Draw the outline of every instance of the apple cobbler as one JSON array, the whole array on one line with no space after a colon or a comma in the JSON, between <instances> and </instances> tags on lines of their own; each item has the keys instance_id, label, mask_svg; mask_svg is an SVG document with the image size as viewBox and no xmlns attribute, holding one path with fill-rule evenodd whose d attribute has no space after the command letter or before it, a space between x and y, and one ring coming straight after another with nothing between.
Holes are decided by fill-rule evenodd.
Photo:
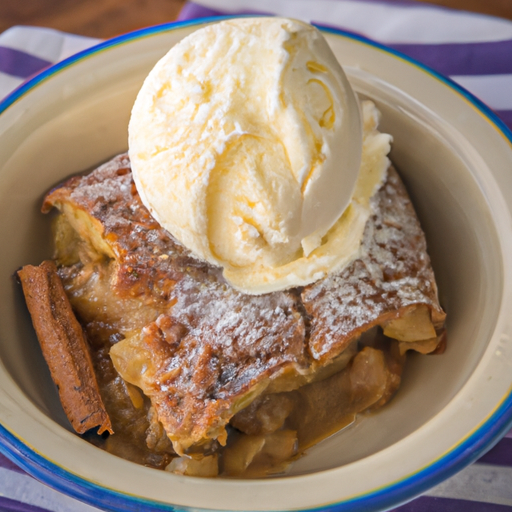
<instances>
[{"instance_id":1,"label":"apple cobbler","mask_svg":"<svg viewBox=\"0 0 512 512\"><path fill-rule=\"evenodd\" d=\"M128 155L119 155L87 176L72 178L46 196L42 211L59 210L54 222L55 258L38 266L27 266L18 271L33 322L64 408L75 430L97 445L110 452L145 465L196 476L257 476L282 473L291 460L315 443L354 421L356 414L383 406L398 389L408 349L426 354L443 352L445 344L444 313L438 302L437 289L423 233L410 200L396 171L391 167L379 191L372 197L372 214L365 228L359 257L348 266L304 287L261 295L246 295L228 286L219 269L196 259L153 219L141 201L133 182Z\"/></svg>"}]
</instances>

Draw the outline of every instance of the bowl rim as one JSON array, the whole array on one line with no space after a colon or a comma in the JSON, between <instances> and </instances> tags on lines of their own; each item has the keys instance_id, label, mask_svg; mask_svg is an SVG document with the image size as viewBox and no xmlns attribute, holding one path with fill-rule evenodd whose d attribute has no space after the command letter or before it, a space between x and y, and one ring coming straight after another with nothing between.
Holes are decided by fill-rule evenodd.
<instances>
[{"instance_id":1,"label":"bowl rim","mask_svg":"<svg viewBox=\"0 0 512 512\"><path fill-rule=\"evenodd\" d=\"M512 388L511 386L489 416L470 433L432 463L390 484L342 500L300 509L314 511L328 507L332 510L341 511L358 509L371 510L382 510L404 503L451 476L476 460L494 445L512 426ZM178 510L187 510L187 506L177 506L111 489L66 470L56 462L33 450L29 444L0 423L0 452L16 463L29 474L59 491L98 507L108 506L110 510L139 510L141 506L147 511ZM192 27L242 16L231 16L214 16L161 24L129 32L97 44L43 70L18 87L0 102L0 114L38 85L70 66L107 49L140 39L186 27ZM468 91L449 78L400 52L353 32L316 24L321 31L363 43L424 72L461 96L488 121L512 148L512 132L507 126L490 108ZM290 476L285 478L302 478Z\"/></svg>"}]
</instances>

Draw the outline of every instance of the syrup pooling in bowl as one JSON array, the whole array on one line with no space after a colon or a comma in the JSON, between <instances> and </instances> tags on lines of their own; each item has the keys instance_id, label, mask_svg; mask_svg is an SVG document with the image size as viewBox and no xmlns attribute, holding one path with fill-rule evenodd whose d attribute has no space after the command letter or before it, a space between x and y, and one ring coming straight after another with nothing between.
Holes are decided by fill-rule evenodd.
<instances>
[{"instance_id":1,"label":"syrup pooling in bowl","mask_svg":"<svg viewBox=\"0 0 512 512\"><path fill-rule=\"evenodd\" d=\"M335 374L320 381L302 387L296 391L266 394L232 418L226 447L214 458L221 457L212 464L212 455L201 453L200 460L178 458L150 403L139 390L119 377L112 364L109 354L110 348L124 337L121 333L147 325L148 319L157 317L162 310L154 303L141 308L139 300L133 299L133 310L128 299L121 303L111 290L108 260L85 267L61 270L61 275L74 307L78 312L87 332L103 398L111 419L115 434L101 440L91 433L85 436L88 440L113 454L144 465L201 476L215 476L220 471L223 476L257 477L282 474L294 458L319 441L353 422L357 413L386 402L398 386L405 357L400 355L397 342L384 337L377 331L373 331L347 349L334 368L330 368L327 374L337 370ZM358 343L366 347L352 362L350 368L345 367L357 351ZM105 314L98 315L98 306Z\"/></svg>"}]
</instances>

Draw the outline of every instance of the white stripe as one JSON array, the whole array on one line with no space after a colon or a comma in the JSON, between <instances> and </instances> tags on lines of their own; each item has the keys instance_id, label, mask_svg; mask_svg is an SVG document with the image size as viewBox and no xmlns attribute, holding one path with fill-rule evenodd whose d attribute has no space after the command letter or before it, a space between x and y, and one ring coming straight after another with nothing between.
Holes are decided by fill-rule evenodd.
<instances>
[{"instance_id":1,"label":"white stripe","mask_svg":"<svg viewBox=\"0 0 512 512\"><path fill-rule=\"evenodd\" d=\"M97 508L87 505L72 498L56 491L27 475L6 469L7 468L0 468L0 481L2 485L0 492L0 496L14 500L23 503L36 506L50 510L54 512L100 512Z\"/></svg>"},{"instance_id":2,"label":"white stripe","mask_svg":"<svg viewBox=\"0 0 512 512\"><path fill-rule=\"evenodd\" d=\"M429 496L466 500L512 506L512 468L508 467L503 467L481 464L476 463L470 466L444 482L435 487L425 494Z\"/></svg>"},{"instance_id":3,"label":"white stripe","mask_svg":"<svg viewBox=\"0 0 512 512\"><path fill-rule=\"evenodd\" d=\"M423 43L480 42L512 39L512 22L499 18L461 11L440 8L432 6L410 7L363 2L352 0L239 0L235 3L231 0L194 0L198 4L230 13L234 13L246 10L256 10L344 28L361 33L373 39L386 43Z\"/></svg>"},{"instance_id":4,"label":"white stripe","mask_svg":"<svg viewBox=\"0 0 512 512\"><path fill-rule=\"evenodd\" d=\"M497 110L512 110L512 74L504 74L502 75L463 76L451 76L452 79L476 96L490 107Z\"/></svg>"},{"instance_id":5,"label":"white stripe","mask_svg":"<svg viewBox=\"0 0 512 512\"><path fill-rule=\"evenodd\" d=\"M0 72L0 101L8 94L23 82L23 80L4 73Z\"/></svg>"},{"instance_id":6,"label":"white stripe","mask_svg":"<svg viewBox=\"0 0 512 512\"><path fill-rule=\"evenodd\" d=\"M78 36L71 34L65 34L60 54L58 60L62 60L66 58L101 42L102 40L100 39Z\"/></svg>"},{"instance_id":7,"label":"white stripe","mask_svg":"<svg viewBox=\"0 0 512 512\"><path fill-rule=\"evenodd\" d=\"M98 39L74 35L61 32L51 29L37 27L15 26L0 34L0 46L23 51L32 55L51 62L57 62L70 55L99 42Z\"/></svg>"}]
</instances>

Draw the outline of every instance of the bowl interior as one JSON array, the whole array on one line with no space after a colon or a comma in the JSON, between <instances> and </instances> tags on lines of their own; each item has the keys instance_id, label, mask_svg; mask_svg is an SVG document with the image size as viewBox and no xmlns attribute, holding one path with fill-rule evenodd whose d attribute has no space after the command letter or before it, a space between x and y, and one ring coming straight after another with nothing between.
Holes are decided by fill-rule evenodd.
<instances>
[{"instance_id":1,"label":"bowl interior","mask_svg":"<svg viewBox=\"0 0 512 512\"><path fill-rule=\"evenodd\" d=\"M292 466L291 474L308 474L337 467L375 454L401 441L430 421L446 407L463 388L483 355L493 334L501 302L503 283L502 247L495 225L495 215L479 180L489 170L468 142L448 123L415 99L374 74L355 67L357 57L350 57L353 41L339 41L340 36L328 35L357 93L375 101L382 113L381 129L393 135L394 140L391 158L406 183L427 236L428 244L439 286L441 302L448 314L448 348L443 356L413 356L409 358L401 388L390 404L316 446ZM4 241L0 271L0 361L0 388L17 390L33 422L39 421L39 414L55 423L55 429L70 430L36 340L20 289L12 274L23 264L37 264L52 254L50 220L38 212L44 193L70 175L90 169L127 148L127 125L132 105L140 85L152 66L184 33L183 29L153 35L96 52L51 75L18 99L2 113L0 123L0 238ZM22 419L13 419L8 428L29 433L29 425L22 427ZM76 445L85 450L97 450L84 442Z\"/></svg>"}]
</instances>

